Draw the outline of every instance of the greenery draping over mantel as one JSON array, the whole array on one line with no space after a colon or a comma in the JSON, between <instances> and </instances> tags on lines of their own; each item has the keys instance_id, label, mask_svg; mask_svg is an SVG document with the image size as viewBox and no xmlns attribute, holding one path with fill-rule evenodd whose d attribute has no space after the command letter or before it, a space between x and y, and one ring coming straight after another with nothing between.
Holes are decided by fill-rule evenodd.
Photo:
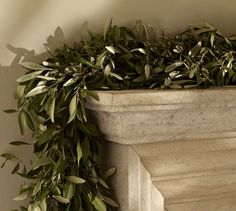
<instances>
[{"instance_id":1,"label":"greenery draping over mantel","mask_svg":"<svg viewBox=\"0 0 236 211\"><path fill-rule=\"evenodd\" d=\"M39 64L24 61L21 65L28 70L26 74L17 79L18 85L16 92L18 119L22 135L27 127L33 131L33 143L19 141L11 142L15 146L32 144L37 158L31 167L26 168L23 161L11 154L6 153L1 156L8 160L14 160L16 165L12 172L28 179L28 183L22 185L19 196L15 200L29 199L29 208L20 207L21 211L99 211L114 210L118 205L113 199L106 180L115 173L115 167L102 174L98 163L100 134L93 122L93 118L87 119L85 106L87 97L92 97L99 101L94 90L116 90L146 88L151 89L174 89L205 88L213 86L235 85L236 79L235 51L236 47L235 36L225 37L213 26L206 24L188 27L185 31L173 37L169 37L163 34L158 34L150 27L138 21L134 28L120 27L111 23L106 26L103 34L95 34L89 31L90 39L76 44L72 47L65 45L64 48L51 53L51 57ZM16 110L5 110L10 113Z\"/></svg>"}]
</instances>

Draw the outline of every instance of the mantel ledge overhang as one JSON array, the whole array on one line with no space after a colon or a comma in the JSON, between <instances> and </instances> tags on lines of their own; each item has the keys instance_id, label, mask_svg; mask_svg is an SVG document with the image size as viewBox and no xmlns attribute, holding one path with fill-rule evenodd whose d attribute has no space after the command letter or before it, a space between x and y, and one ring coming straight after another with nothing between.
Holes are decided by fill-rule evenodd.
<instances>
[{"instance_id":1,"label":"mantel ledge overhang","mask_svg":"<svg viewBox=\"0 0 236 211\"><path fill-rule=\"evenodd\" d=\"M91 112L95 121L106 139L115 142L123 144L131 144L152 143L166 141L203 139L226 138L236 137L236 87L219 88L178 90L146 90L136 89L138 90L110 91L96 91L99 97L99 102L89 97L86 105L87 109Z\"/></svg>"}]
</instances>

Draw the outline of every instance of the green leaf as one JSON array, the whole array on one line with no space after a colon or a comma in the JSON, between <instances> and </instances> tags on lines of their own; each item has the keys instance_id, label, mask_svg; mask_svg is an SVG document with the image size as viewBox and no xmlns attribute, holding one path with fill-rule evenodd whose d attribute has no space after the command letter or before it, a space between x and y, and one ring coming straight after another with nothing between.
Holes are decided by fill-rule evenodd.
<instances>
[{"instance_id":1,"label":"green leaf","mask_svg":"<svg viewBox=\"0 0 236 211\"><path fill-rule=\"evenodd\" d=\"M30 113L25 112L26 122L29 128L33 131L35 130L34 122L33 121L30 115L28 114Z\"/></svg>"},{"instance_id":2,"label":"green leaf","mask_svg":"<svg viewBox=\"0 0 236 211\"><path fill-rule=\"evenodd\" d=\"M45 76L39 75L35 77L37 78L49 81L56 80L58 79L54 79L56 78Z\"/></svg>"},{"instance_id":3,"label":"green leaf","mask_svg":"<svg viewBox=\"0 0 236 211\"><path fill-rule=\"evenodd\" d=\"M48 89L47 88L45 85L40 85L42 86L38 86L34 88L29 92L27 93L26 97L30 97L40 94L47 92Z\"/></svg>"},{"instance_id":4,"label":"green leaf","mask_svg":"<svg viewBox=\"0 0 236 211\"><path fill-rule=\"evenodd\" d=\"M184 63L185 62L179 61L176 62L171 64L165 68L165 72L168 73L174 70L178 67L182 66Z\"/></svg>"},{"instance_id":5,"label":"green leaf","mask_svg":"<svg viewBox=\"0 0 236 211\"><path fill-rule=\"evenodd\" d=\"M144 68L145 70L145 75L148 80L150 76L150 71L151 69L149 64L146 64Z\"/></svg>"},{"instance_id":6,"label":"green leaf","mask_svg":"<svg viewBox=\"0 0 236 211\"><path fill-rule=\"evenodd\" d=\"M173 84L174 85L169 85L169 88L174 89L181 89L183 87L181 85L177 85Z\"/></svg>"},{"instance_id":7,"label":"green leaf","mask_svg":"<svg viewBox=\"0 0 236 211\"><path fill-rule=\"evenodd\" d=\"M59 160L56 165L54 169L55 174L61 173L62 172L66 169L68 165L68 161L64 160Z\"/></svg>"},{"instance_id":8,"label":"green leaf","mask_svg":"<svg viewBox=\"0 0 236 211\"><path fill-rule=\"evenodd\" d=\"M88 96L90 96L96 100L97 101L99 101L99 97L97 93L95 91L91 91L87 89L84 89Z\"/></svg>"},{"instance_id":9,"label":"green leaf","mask_svg":"<svg viewBox=\"0 0 236 211\"><path fill-rule=\"evenodd\" d=\"M195 57L194 56L200 51L202 44L202 43L200 40L189 52L189 56Z\"/></svg>"},{"instance_id":10,"label":"green leaf","mask_svg":"<svg viewBox=\"0 0 236 211\"><path fill-rule=\"evenodd\" d=\"M23 109L19 114L18 117L18 121L21 133L23 135L27 127L26 113Z\"/></svg>"},{"instance_id":11,"label":"green leaf","mask_svg":"<svg viewBox=\"0 0 236 211\"><path fill-rule=\"evenodd\" d=\"M164 71L161 67L157 67L153 69L154 73L157 73L155 74L160 73Z\"/></svg>"},{"instance_id":12,"label":"green leaf","mask_svg":"<svg viewBox=\"0 0 236 211\"><path fill-rule=\"evenodd\" d=\"M14 142L10 142L9 144L17 146L24 145L32 145L30 143L22 141L12 141Z\"/></svg>"},{"instance_id":13,"label":"green leaf","mask_svg":"<svg viewBox=\"0 0 236 211\"><path fill-rule=\"evenodd\" d=\"M26 199L28 195L28 191L24 192L13 199L16 201L21 201Z\"/></svg>"},{"instance_id":14,"label":"green leaf","mask_svg":"<svg viewBox=\"0 0 236 211\"><path fill-rule=\"evenodd\" d=\"M187 89L193 88L199 86L197 84L195 85L184 85L184 88Z\"/></svg>"},{"instance_id":15,"label":"green leaf","mask_svg":"<svg viewBox=\"0 0 236 211\"><path fill-rule=\"evenodd\" d=\"M47 211L46 197L45 199L44 197L43 201L42 199L39 205L41 209L41 211Z\"/></svg>"},{"instance_id":16,"label":"green leaf","mask_svg":"<svg viewBox=\"0 0 236 211\"><path fill-rule=\"evenodd\" d=\"M164 84L165 86L169 86L171 83L171 78L167 77L168 78L165 78Z\"/></svg>"},{"instance_id":17,"label":"green leaf","mask_svg":"<svg viewBox=\"0 0 236 211\"><path fill-rule=\"evenodd\" d=\"M36 144L39 146L43 145L45 143L50 140L52 140L55 135L60 131L56 130L56 128L52 127L50 127L47 129L42 133L38 136L38 139Z\"/></svg>"},{"instance_id":18,"label":"green leaf","mask_svg":"<svg viewBox=\"0 0 236 211\"><path fill-rule=\"evenodd\" d=\"M192 67L189 71L189 78L191 78L192 79L197 71L198 69L198 65L194 65L194 67Z\"/></svg>"},{"instance_id":19,"label":"green leaf","mask_svg":"<svg viewBox=\"0 0 236 211\"><path fill-rule=\"evenodd\" d=\"M215 34L214 32L211 32L210 39L211 46L214 46Z\"/></svg>"},{"instance_id":20,"label":"green leaf","mask_svg":"<svg viewBox=\"0 0 236 211\"><path fill-rule=\"evenodd\" d=\"M69 200L68 199L61 196L53 196L56 200L63 204L67 204L71 201Z\"/></svg>"},{"instance_id":21,"label":"green leaf","mask_svg":"<svg viewBox=\"0 0 236 211\"><path fill-rule=\"evenodd\" d=\"M6 113L14 113L18 111L14 109L13 109L7 109L3 111Z\"/></svg>"},{"instance_id":22,"label":"green leaf","mask_svg":"<svg viewBox=\"0 0 236 211\"><path fill-rule=\"evenodd\" d=\"M175 80L177 81L172 81L172 84L177 85L181 85L187 83L195 83L195 81L193 80Z\"/></svg>"},{"instance_id":23,"label":"green leaf","mask_svg":"<svg viewBox=\"0 0 236 211\"><path fill-rule=\"evenodd\" d=\"M106 40L106 38L107 34L112 27L112 18L110 21L106 20L106 21L103 34L104 40Z\"/></svg>"},{"instance_id":24,"label":"green leaf","mask_svg":"<svg viewBox=\"0 0 236 211\"><path fill-rule=\"evenodd\" d=\"M146 54L146 53L145 49L141 48L136 48L130 51L132 52L139 51L140 53L145 54Z\"/></svg>"},{"instance_id":25,"label":"green leaf","mask_svg":"<svg viewBox=\"0 0 236 211\"><path fill-rule=\"evenodd\" d=\"M90 142L87 136L85 136L85 139L84 137L83 141L81 145L81 147L83 154L83 156L88 156L90 153L91 155Z\"/></svg>"},{"instance_id":26,"label":"green leaf","mask_svg":"<svg viewBox=\"0 0 236 211\"><path fill-rule=\"evenodd\" d=\"M99 211L107 211L107 209L105 203L99 198L97 196L93 197L89 194L89 197L91 202L95 208Z\"/></svg>"},{"instance_id":27,"label":"green leaf","mask_svg":"<svg viewBox=\"0 0 236 211\"><path fill-rule=\"evenodd\" d=\"M113 54L114 54L118 51L112 46L106 46L106 48L105 46L106 50Z\"/></svg>"},{"instance_id":28,"label":"green leaf","mask_svg":"<svg viewBox=\"0 0 236 211\"><path fill-rule=\"evenodd\" d=\"M23 67L30 70L51 70L53 69L37 64L38 63L28 62L22 62L21 65Z\"/></svg>"},{"instance_id":29,"label":"green leaf","mask_svg":"<svg viewBox=\"0 0 236 211\"><path fill-rule=\"evenodd\" d=\"M31 70L52 70L52 69L41 65L36 63L30 62L22 62L20 65L25 68Z\"/></svg>"},{"instance_id":30,"label":"green leaf","mask_svg":"<svg viewBox=\"0 0 236 211\"><path fill-rule=\"evenodd\" d=\"M116 173L116 169L117 168L113 167L109 169L105 172L103 176L104 180L106 180L110 177Z\"/></svg>"},{"instance_id":31,"label":"green leaf","mask_svg":"<svg viewBox=\"0 0 236 211\"><path fill-rule=\"evenodd\" d=\"M62 85L65 87L69 86L75 83L78 79L74 78L72 78L68 80Z\"/></svg>"},{"instance_id":32,"label":"green leaf","mask_svg":"<svg viewBox=\"0 0 236 211\"><path fill-rule=\"evenodd\" d=\"M79 58L79 62L91 68L95 69L99 69L101 68L93 64L89 61L81 57Z\"/></svg>"},{"instance_id":33,"label":"green leaf","mask_svg":"<svg viewBox=\"0 0 236 211\"><path fill-rule=\"evenodd\" d=\"M77 109L77 94L75 94L71 100L69 106L69 112L70 116L68 122L66 123L69 123L74 120L74 119L76 115Z\"/></svg>"},{"instance_id":34,"label":"green leaf","mask_svg":"<svg viewBox=\"0 0 236 211\"><path fill-rule=\"evenodd\" d=\"M114 77L119 80L123 80L123 78L117 74L112 72L109 72L109 76L110 75Z\"/></svg>"},{"instance_id":35,"label":"green leaf","mask_svg":"<svg viewBox=\"0 0 236 211\"><path fill-rule=\"evenodd\" d=\"M83 118L84 122L87 122L87 116L84 103L81 99L80 101L80 106Z\"/></svg>"},{"instance_id":36,"label":"green leaf","mask_svg":"<svg viewBox=\"0 0 236 211\"><path fill-rule=\"evenodd\" d=\"M55 96L51 101L49 105L48 112L50 118L53 123L54 123L54 118L55 104Z\"/></svg>"},{"instance_id":37,"label":"green leaf","mask_svg":"<svg viewBox=\"0 0 236 211\"><path fill-rule=\"evenodd\" d=\"M102 178L98 178L98 182L104 187L107 189L109 189L108 185L106 183Z\"/></svg>"},{"instance_id":38,"label":"green leaf","mask_svg":"<svg viewBox=\"0 0 236 211\"><path fill-rule=\"evenodd\" d=\"M66 176L67 180L75 184L82 184L86 182L85 180L79 177L75 176L67 176L67 178Z\"/></svg>"},{"instance_id":39,"label":"green leaf","mask_svg":"<svg viewBox=\"0 0 236 211\"><path fill-rule=\"evenodd\" d=\"M40 179L35 186L33 190L33 191L32 195L35 196L41 189L41 185L42 187Z\"/></svg>"},{"instance_id":40,"label":"green leaf","mask_svg":"<svg viewBox=\"0 0 236 211\"><path fill-rule=\"evenodd\" d=\"M41 158L36 160L33 165L33 169L36 169L42 166L48 165L52 163L51 162L49 158L47 157L43 157Z\"/></svg>"},{"instance_id":41,"label":"green leaf","mask_svg":"<svg viewBox=\"0 0 236 211\"><path fill-rule=\"evenodd\" d=\"M83 154L80 143L78 140L77 147L77 161L79 167L80 160Z\"/></svg>"},{"instance_id":42,"label":"green leaf","mask_svg":"<svg viewBox=\"0 0 236 211\"><path fill-rule=\"evenodd\" d=\"M38 71L26 74L17 79L17 82L20 83L27 82L28 81L36 78L36 76L40 75L43 71L44 70L39 70L41 71Z\"/></svg>"},{"instance_id":43,"label":"green leaf","mask_svg":"<svg viewBox=\"0 0 236 211\"><path fill-rule=\"evenodd\" d=\"M103 197L103 198L106 204L111 205L113 207L114 207L118 208L119 206L115 201L108 197L104 196Z\"/></svg>"},{"instance_id":44,"label":"green leaf","mask_svg":"<svg viewBox=\"0 0 236 211\"><path fill-rule=\"evenodd\" d=\"M18 85L16 89L15 96L16 100L17 99L21 98L24 94L24 93L26 86L24 85Z\"/></svg>"},{"instance_id":45,"label":"green leaf","mask_svg":"<svg viewBox=\"0 0 236 211\"><path fill-rule=\"evenodd\" d=\"M63 196L69 200L70 202L73 197L75 193L75 188L74 184L70 182L69 185L65 185L63 192Z\"/></svg>"}]
</instances>

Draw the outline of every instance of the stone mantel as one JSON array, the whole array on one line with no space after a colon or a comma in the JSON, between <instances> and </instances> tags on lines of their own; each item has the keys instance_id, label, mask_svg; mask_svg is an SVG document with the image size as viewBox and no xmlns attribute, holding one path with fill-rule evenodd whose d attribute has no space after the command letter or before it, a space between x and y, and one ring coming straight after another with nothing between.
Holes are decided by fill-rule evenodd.
<instances>
[{"instance_id":1,"label":"stone mantel","mask_svg":"<svg viewBox=\"0 0 236 211\"><path fill-rule=\"evenodd\" d=\"M113 179L113 187L121 206L120 211L163 211L165 206L170 211L190 211L200 207L199 211L228 211L236 209L236 92L236 88L232 87L218 88L182 90L137 90L115 91L96 91L100 100L96 101L89 98L86 106L106 140L103 148L105 157L104 165L108 166L117 165L117 174Z\"/></svg>"},{"instance_id":2,"label":"stone mantel","mask_svg":"<svg viewBox=\"0 0 236 211\"><path fill-rule=\"evenodd\" d=\"M236 137L236 88L213 88L211 89L175 90L145 90L111 91L97 91L101 101L90 100L87 105L90 110L94 110L101 130L108 139L118 143L125 144L152 143L152 142L180 140L209 139L223 137Z\"/></svg>"}]
</instances>

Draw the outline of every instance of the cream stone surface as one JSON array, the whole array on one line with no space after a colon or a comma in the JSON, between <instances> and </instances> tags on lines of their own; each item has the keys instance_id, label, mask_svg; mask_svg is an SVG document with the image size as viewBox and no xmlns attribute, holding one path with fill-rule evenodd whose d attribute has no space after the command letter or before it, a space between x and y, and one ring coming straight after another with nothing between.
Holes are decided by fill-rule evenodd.
<instances>
[{"instance_id":1,"label":"cream stone surface","mask_svg":"<svg viewBox=\"0 0 236 211\"><path fill-rule=\"evenodd\" d=\"M136 150L140 157L143 163L154 178L156 176L156 180L162 180L165 178L174 178L178 175L186 175L191 176L193 175L220 174L223 172L232 172L232 170L235 170L236 150L236 138L229 138L227 139L216 139L196 141L197 140L191 140L168 142L159 142L154 144L138 145L134 145L134 149Z\"/></svg>"},{"instance_id":2,"label":"cream stone surface","mask_svg":"<svg viewBox=\"0 0 236 211\"><path fill-rule=\"evenodd\" d=\"M118 200L122 204L121 211L148 211L160 211L166 208L170 211L232 211L236 209L236 167L235 163L236 157L236 88L230 87L218 88L187 90L139 90L117 91L97 91L100 98L98 102L88 98L87 108L97 123L106 141L105 153L107 166L112 165L117 166L117 174L113 179L112 184Z\"/></svg>"},{"instance_id":3,"label":"cream stone surface","mask_svg":"<svg viewBox=\"0 0 236 211\"><path fill-rule=\"evenodd\" d=\"M220 199L206 200L193 202L181 204L177 203L176 204L168 205L166 207L168 211L235 211L236 209L236 198L222 198L224 199Z\"/></svg>"},{"instance_id":4,"label":"cream stone surface","mask_svg":"<svg viewBox=\"0 0 236 211\"><path fill-rule=\"evenodd\" d=\"M114 167L114 165L117 169L116 175L113 178L112 176L111 185L116 198L120 205L119 211L164 211L164 199L161 193L155 188L153 184L149 173L144 167L140 161L139 156L131 146L123 145L118 144L110 142L104 142L101 151L102 158L101 158L104 168Z\"/></svg>"},{"instance_id":5,"label":"cream stone surface","mask_svg":"<svg viewBox=\"0 0 236 211\"><path fill-rule=\"evenodd\" d=\"M236 108L236 93L234 88L221 88L196 90L154 90L116 91L97 91L100 98L99 103L92 100L88 102L88 109L93 110L100 128L109 141L111 139L115 142L123 144L128 144L149 143L163 141L185 140L223 138L235 137L236 133Z\"/></svg>"}]
</instances>

